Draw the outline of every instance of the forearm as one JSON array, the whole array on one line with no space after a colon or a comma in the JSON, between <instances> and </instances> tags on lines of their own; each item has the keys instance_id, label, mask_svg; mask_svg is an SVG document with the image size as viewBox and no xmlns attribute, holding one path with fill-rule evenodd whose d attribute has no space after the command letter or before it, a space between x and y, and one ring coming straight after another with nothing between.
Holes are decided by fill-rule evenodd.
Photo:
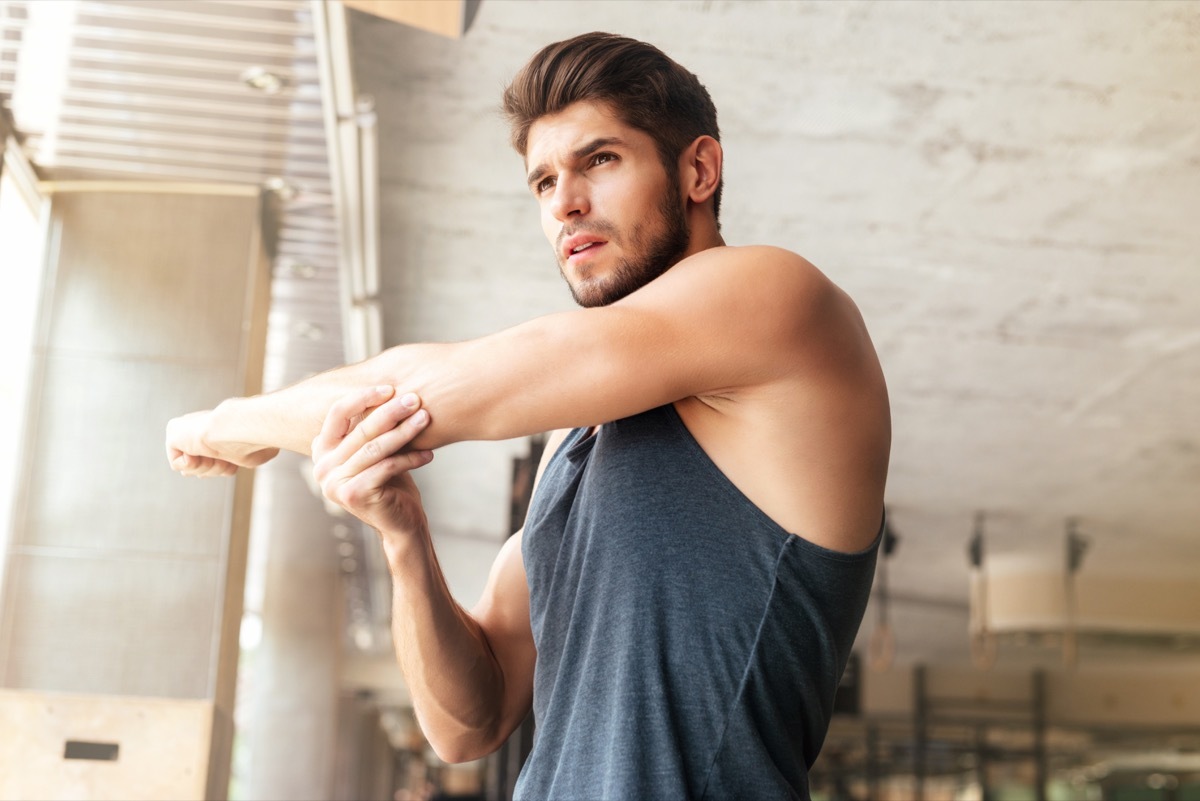
<instances>
[{"instance_id":1,"label":"forearm","mask_svg":"<svg viewBox=\"0 0 1200 801\"><path fill-rule=\"evenodd\" d=\"M384 537L384 546L392 572L393 588L392 629L396 656L413 700L414 710L428 740L443 759L455 762L478 758L494 750L499 744L504 695L504 678L481 627L451 598L428 536Z\"/></svg>"},{"instance_id":2,"label":"forearm","mask_svg":"<svg viewBox=\"0 0 1200 801\"><path fill-rule=\"evenodd\" d=\"M311 443L318 433L332 404L351 391L377 385L400 386L398 391L411 391L411 387L403 386L406 376L396 370L400 361L416 366L423 360L436 361L438 350L451 346L437 345L408 345L392 349L362 362L329 370L274 392L246 398L232 398L220 404L215 410L209 437L215 442L234 442L287 450L306 455L311 454ZM407 353L402 359L397 359L396 353L402 350Z\"/></svg>"}]
</instances>

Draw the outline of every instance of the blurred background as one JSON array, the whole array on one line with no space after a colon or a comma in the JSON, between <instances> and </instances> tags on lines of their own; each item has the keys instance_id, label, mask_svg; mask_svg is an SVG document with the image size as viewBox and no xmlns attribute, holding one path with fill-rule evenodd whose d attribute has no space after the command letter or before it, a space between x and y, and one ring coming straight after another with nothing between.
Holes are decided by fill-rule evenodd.
<instances>
[{"instance_id":1,"label":"blurred background","mask_svg":"<svg viewBox=\"0 0 1200 801\"><path fill-rule=\"evenodd\" d=\"M769 243L804 254L858 301L891 386L895 434L888 497L891 530L830 734L811 778L821 799L1200 799L1200 4L1193 2L857 2L372 0L0 0L0 521L0 798L154 798L323 799L508 798L534 731L529 720L498 754L471 765L442 765L416 728L388 634L390 582L374 533L325 506L311 487L306 460L286 454L253 474L201 483L170 473L161 446L169 417L288 383L403 342L469 339L570 305L497 107L506 81L543 44L595 29L652 41L701 78L718 107L726 161L723 233L730 244ZM501 544L521 523L541 440L451 445L418 477L450 589L472 606Z\"/></svg>"}]
</instances>

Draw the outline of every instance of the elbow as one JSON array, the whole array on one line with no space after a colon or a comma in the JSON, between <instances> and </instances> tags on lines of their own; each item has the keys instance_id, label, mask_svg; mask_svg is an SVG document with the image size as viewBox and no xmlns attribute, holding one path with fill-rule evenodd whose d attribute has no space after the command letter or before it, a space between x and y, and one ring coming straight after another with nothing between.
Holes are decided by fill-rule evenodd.
<instances>
[{"instance_id":1,"label":"elbow","mask_svg":"<svg viewBox=\"0 0 1200 801\"><path fill-rule=\"evenodd\" d=\"M470 762L488 755L469 749L462 749L457 747L447 748L434 745L433 749L438 758L443 762L450 764L460 764Z\"/></svg>"},{"instance_id":2,"label":"elbow","mask_svg":"<svg viewBox=\"0 0 1200 801\"><path fill-rule=\"evenodd\" d=\"M500 748L507 736L500 733L496 726L486 724L477 726L457 724L445 725L430 725L418 709L414 709L417 722L426 739L439 759L446 763L457 764L474 761L486 757Z\"/></svg>"},{"instance_id":3,"label":"elbow","mask_svg":"<svg viewBox=\"0 0 1200 801\"><path fill-rule=\"evenodd\" d=\"M451 764L459 764L474 761L488 756L498 750L503 741L495 742L476 734L456 737L428 737L431 746L436 755L444 762Z\"/></svg>"},{"instance_id":4,"label":"elbow","mask_svg":"<svg viewBox=\"0 0 1200 801\"><path fill-rule=\"evenodd\" d=\"M371 381L394 387L397 394L414 393L421 399L421 404L431 415L429 426L419 434L414 442L414 447L434 449L466 439L487 439L478 429L480 411L473 399L478 393L471 374L461 367L461 355L467 346L463 343L423 343L395 346L375 356Z\"/></svg>"}]
</instances>

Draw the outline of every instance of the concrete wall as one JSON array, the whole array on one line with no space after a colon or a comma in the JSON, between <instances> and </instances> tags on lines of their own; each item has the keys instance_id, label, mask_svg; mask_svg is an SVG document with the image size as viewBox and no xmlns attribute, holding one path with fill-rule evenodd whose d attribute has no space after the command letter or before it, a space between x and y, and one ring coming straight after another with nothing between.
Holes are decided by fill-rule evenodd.
<instances>
[{"instance_id":1,"label":"concrete wall","mask_svg":"<svg viewBox=\"0 0 1200 801\"><path fill-rule=\"evenodd\" d=\"M123 696L130 705L145 697L207 702L206 731L227 730L232 712L252 476L207 481L183 480L168 469L162 447L165 421L184 410L208 407L226 397L258 391L265 335L267 272L259 229L260 207L257 191L192 195L108 188L104 191L73 191L54 195L45 274L17 496L5 559L6 578L0 606L0 687L23 692L5 695L0 705L73 693L100 700ZM54 797L58 773L44 776L37 797ZM17 754L0 750L0 774L8 772ZM191 723L181 722L175 734L185 739L196 735ZM212 753L217 763L227 760L228 742ZM224 795L220 775L208 795ZM69 715L59 737L71 738Z\"/></svg>"}]
</instances>

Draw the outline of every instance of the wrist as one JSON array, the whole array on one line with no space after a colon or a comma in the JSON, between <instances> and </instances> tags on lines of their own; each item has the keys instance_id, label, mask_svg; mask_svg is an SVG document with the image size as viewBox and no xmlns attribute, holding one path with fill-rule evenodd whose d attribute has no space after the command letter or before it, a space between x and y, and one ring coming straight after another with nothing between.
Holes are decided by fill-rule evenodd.
<instances>
[{"instance_id":1,"label":"wrist","mask_svg":"<svg viewBox=\"0 0 1200 801\"><path fill-rule=\"evenodd\" d=\"M211 412L210 422L204 438L211 444L216 444L221 442L235 441L231 434L237 419L237 403L242 399L238 398L230 398L219 403Z\"/></svg>"},{"instance_id":2,"label":"wrist","mask_svg":"<svg viewBox=\"0 0 1200 801\"><path fill-rule=\"evenodd\" d=\"M433 553L431 537L426 523L423 521L413 529L377 529L384 554L391 574L396 577L410 572Z\"/></svg>"}]
</instances>

